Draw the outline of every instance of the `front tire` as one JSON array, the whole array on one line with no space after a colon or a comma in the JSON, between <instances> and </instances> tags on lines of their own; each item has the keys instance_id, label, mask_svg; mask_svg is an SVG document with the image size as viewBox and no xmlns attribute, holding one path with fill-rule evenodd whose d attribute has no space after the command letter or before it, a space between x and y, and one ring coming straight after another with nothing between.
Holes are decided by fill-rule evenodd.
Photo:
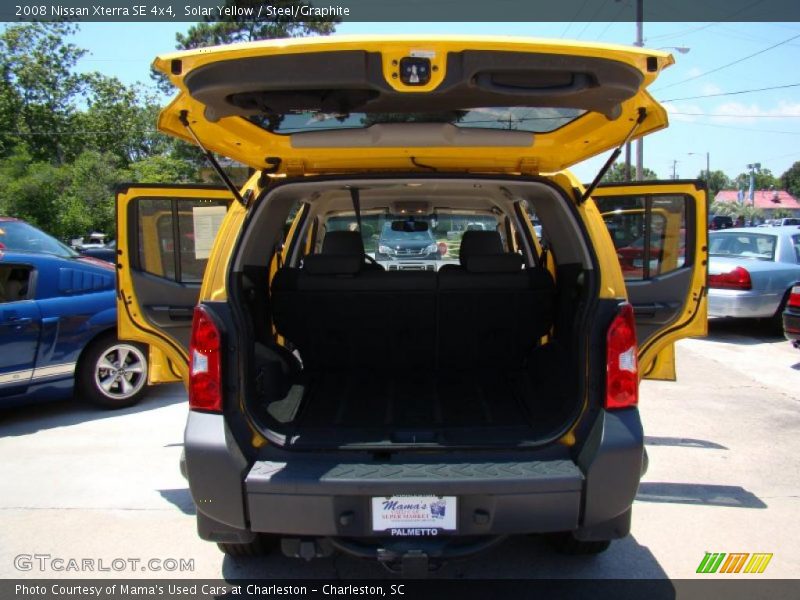
<instances>
[{"instance_id":1,"label":"front tire","mask_svg":"<svg viewBox=\"0 0 800 600\"><path fill-rule=\"evenodd\" d=\"M146 392L148 367L146 347L140 344L120 341L112 334L107 334L95 340L85 349L78 366L76 381L76 391L80 396L96 406L108 409L117 409L131 406L139 402Z\"/></svg>"}]
</instances>

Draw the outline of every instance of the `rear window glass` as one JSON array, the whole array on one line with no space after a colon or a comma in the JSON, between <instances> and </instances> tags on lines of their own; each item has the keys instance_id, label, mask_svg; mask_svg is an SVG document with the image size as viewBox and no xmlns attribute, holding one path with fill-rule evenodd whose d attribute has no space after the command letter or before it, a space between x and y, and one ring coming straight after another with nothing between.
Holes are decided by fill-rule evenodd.
<instances>
[{"instance_id":1,"label":"rear window glass","mask_svg":"<svg viewBox=\"0 0 800 600\"><path fill-rule=\"evenodd\" d=\"M777 236L765 234L736 232L721 232L709 234L709 253L713 256L732 256L740 258L747 258L774 261L777 241Z\"/></svg>"},{"instance_id":2,"label":"rear window glass","mask_svg":"<svg viewBox=\"0 0 800 600\"><path fill-rule=\"evenodd\" d=\"M421 261L433 261L458 263L461 240L465 232L470 230L491 231L498 230L497 217L484 215L451 213L431 215L410 216L406 214L384 214L362 215L361 235L366 253L382 263L416 260ZM358 225L354 213L347 213L329 218L326 223L326 231L358 231ZM400 231L393 229L392 222L418 221L426 223L426 229L421 231L404 230Z\"/></svg>"},{"instance_id":3,"label":"rear window glass","mask_svg":"<svg viewBox=\"0 0 800 600\"><path fill-rule=\"evenodd\" d=\"M382 123L449 123L458 127L509 130L537 133L545 133L553 131L582 116L587 111L570 108L525 107L491 107L430 113L357 113L334 114L306 111L274 115L259 115L249 118L252 122L272 133L281 134L289 134L313 131L359 129Z\"/></svg>"}]
</instances>

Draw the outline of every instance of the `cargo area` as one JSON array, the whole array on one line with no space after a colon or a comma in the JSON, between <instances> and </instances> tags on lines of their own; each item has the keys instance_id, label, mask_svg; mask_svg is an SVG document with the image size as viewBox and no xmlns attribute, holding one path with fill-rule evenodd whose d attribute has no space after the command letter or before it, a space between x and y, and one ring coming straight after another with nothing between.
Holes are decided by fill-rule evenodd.
<instances>
[{"instance_id":1,"label":"cargo area","mask_svg":"<svg viewBox=\"0 0 800 600\"><path fill-rule=\"evenodd\" d=\"M256 333L246 379L246 400L251 416L268 439L290 448L502 448L527 447L555 441L576 418L583 390L581 321L586 318L587 270L575 261L546 268L533 243L525 237L518 204L493 202L491 197L462 199L461 211L469 210L469 226L459 235L457 259L431 261L431 267L419 268L420 260L375 262L363 246L370 238L358 230L334 228L332 218L348 214L339 186L326 205L319 190L304 222L294 223L321 238L319 245L311 239L270 275L265 265L246 265L239 281L248 334ZM532 187L541 197L536 215L548 215L554 231L568 223L569 215L559 211L552 190ZM391 205L384 187L372 198L366 185L361 197L365 210L375 212L382 204ZM436 214L435 223L447 218L431 196L420 214ZM465 183L450 181L440 202L453 210L449 196ZM393 207L386 209L390 223L403 211ZM484 225L480 217L495 219L497 227ZM308 222L315 208L324 220ZM257 334L272 329L279 338ZM263 294L264 283L269 281L269 295Z\"/></svg>"}]
</instances>

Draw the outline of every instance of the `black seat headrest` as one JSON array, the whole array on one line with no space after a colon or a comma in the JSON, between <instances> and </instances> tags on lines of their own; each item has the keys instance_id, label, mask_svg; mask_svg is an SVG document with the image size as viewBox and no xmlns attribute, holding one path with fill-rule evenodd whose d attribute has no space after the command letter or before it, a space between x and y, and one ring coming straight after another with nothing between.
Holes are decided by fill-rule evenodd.
<instances>
[{"instance_id":1,"label":"black seat headrest","mask_svg":"<svg viewBox=\"0 0 800 600\"><path fill-rule=\"evenodd\" d=\"M460 262L464 267L466 258L482 255L499 255L504 253L502 242L500 235L497 231L487 231L473 230L465 232L462 238L459 253Z\"/></svg>"},{"instance_id":2,"label":"black seat headrest","mask_svg":"<svg viewBox=\"0 0 800 600\"><path fill-rule=\"evenodd\" d=\"M363 257L365 253L362 237L360 232L356 231L332 231L327 232L323 240L322 249L321 253L324 255L345 255Z\"/></svg>"}]
</instances>

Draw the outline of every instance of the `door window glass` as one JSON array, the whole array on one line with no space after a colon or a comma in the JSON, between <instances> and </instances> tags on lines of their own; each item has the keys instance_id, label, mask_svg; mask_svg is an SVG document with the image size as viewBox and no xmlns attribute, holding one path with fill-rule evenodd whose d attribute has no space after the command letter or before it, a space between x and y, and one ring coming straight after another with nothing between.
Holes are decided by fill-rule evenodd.
<instances>
[{"instance_id":1,"label":"door window glass","mask_svg":"<svg viewBox=\"0 0 800 600\"><path fill-rule=\"evenodd\" d=\"M692 201L688 196L664 195L645 195L641 196L611 197L596 198L596 202L613 241L625 280L645 280L662 275L684 266L687 260L686 243L686 226L687 202Z\"/></svg>"},{"instance_id":2,"label":"door window glass","mask_svg":"<svg viewBox=\"0 0 800 600\"><path fill-rule=\"evenodd\" d=\"M30 298L30 284L32 269L27 266L4 264L0 266L0 303L16 302Z\"/></svg>"},{"instance_id":3,"label":"door window glass","mask_svg":"<svg viewBox=\"0 0 800 600\"><path fill-rule=\"evenodd\" d=\"M181 283L198 283L202 281L212 245L227 210L227 202L223 200L142 198L135 201L137 214L138 260L139 268L146 272Z\"/></svg>"}]
</instances>

